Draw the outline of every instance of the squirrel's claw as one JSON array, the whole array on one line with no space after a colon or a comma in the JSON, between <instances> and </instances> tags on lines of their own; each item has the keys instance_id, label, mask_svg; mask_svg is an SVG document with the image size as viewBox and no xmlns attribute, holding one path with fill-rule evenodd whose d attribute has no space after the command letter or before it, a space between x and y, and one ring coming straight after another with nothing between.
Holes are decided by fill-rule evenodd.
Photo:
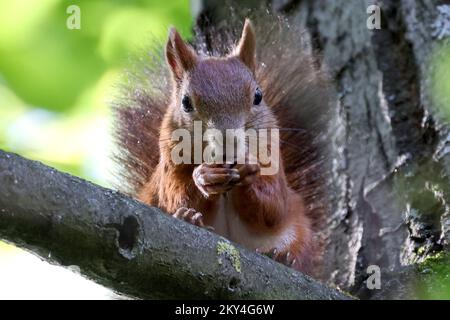
<instances>
[{"instance_id":1,"label":"squirrel's claw","mask_svg":"<svg viewBox=\"0 0 450 320\"><path fill-rule=\"evenodd\" d=\"M192 208L180 207L173 215L174 217L180 219L197 226L200 227L204 227L203 219L203 215L199 212Z\"/></svg>"},{"instance_id":2,"label":"squirrel's claw","mask_svg":"<svg viewBox=\"0 0 450 320\"><path fill-rule=\"evenodd\" d=\"M294 254L289 251L284 251L280 252L276 247L272 249L267 252L263 252L261 249L257 248L255 252L261 253L276 261L285 265L289 267L291 267L296 263L296 259Z\"/></svg>"}]
</instances>

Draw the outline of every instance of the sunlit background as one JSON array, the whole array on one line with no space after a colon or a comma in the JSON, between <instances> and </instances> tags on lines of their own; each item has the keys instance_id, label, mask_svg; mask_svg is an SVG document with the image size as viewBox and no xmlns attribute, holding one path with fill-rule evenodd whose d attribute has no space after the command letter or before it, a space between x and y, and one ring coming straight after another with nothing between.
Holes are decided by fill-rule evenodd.
<instances>
[{"instance_id":1,"label":"sunlit background","mask_svg":"<svg viewBox=\"0 0 450 320\"><path fill-rule=\"evenodd\" d=\"M107 187L111 185L113 166L109 158L112 148L110 137L111 120L108 101L113 96L114 86L121 71L133 53L141 51L154 38L163 40L170 25L175 25L184 37L189 37L192 24L190 3L186 0L129 0L125 1L101 0L70 1L66 0L20 0L16 1L0 0L0 149L11 151ZM49 265L31 254L4 243L0 242L0 299L29 298L115 298L111 292L84 279L71 270ZM76 4L80 10L80 29L69 29L66 22L74 13L66 8Z\"/></svg>"}]
</instances>

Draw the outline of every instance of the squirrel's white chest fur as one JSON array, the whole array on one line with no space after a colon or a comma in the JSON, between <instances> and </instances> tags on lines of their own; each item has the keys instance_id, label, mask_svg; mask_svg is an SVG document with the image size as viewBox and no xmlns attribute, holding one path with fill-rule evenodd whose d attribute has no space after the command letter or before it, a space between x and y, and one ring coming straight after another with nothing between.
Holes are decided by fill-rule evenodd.
<instances>
[{"instance_id":1,"label":"squirrel's white chest fur","mask_svg":"<svg viewBox=\"0 0 450 320\"><path fill-rule=\"evenodd\" d=\"M274 248L281 250L285 249L295 238L295 228L289 227L282 232L274 235L266 234L257 234L250 230L235 211L232 203L231 194L228 193L226 196L221 196L219 202L218 210L212 225L217 233L234 242L241 244L246 247L254 250L258 248L263 251L268 251Z\"/></svg>"}]
</instances>

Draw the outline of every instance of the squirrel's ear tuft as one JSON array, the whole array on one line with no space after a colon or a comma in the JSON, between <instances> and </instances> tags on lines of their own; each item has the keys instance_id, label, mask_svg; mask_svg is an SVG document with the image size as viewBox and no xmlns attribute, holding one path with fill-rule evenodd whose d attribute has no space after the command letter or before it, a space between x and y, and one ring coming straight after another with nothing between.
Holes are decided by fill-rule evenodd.
<instances>
[{"instance_id":1,"label":"squirrel's ear tuft","mask_svg":"<svg viewBox=\"0 0 450 320\"><path fill-rule=\"evenodd\" d=\"M175 78L178 80L182 79L184 73L190 70L195 67L198 58L196 53L192 47L185 42L175 28L171 26L169 33L168 40L166 46L166 59L169 66Z\"/></svg>"},{"instance_id":2,"label":"squirrel's ear tuft","mask_svg":"<svg viewBox=\"0 0 450 320\"><path fill-rule=\"evenodd\" d=\"M256 66L256 38L254 30L250 20L247 18L245 21L241 37L237 46L235 50L235 55L239 57L244 64L254 73Z\"/></svg>"}]
</instances>

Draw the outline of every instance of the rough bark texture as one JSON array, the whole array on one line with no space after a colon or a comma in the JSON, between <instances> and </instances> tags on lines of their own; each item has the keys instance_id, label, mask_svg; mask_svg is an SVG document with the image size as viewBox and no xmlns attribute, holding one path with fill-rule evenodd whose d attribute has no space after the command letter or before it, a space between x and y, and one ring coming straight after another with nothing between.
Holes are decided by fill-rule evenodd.
<instances>
[{"instance_id":1,"label":"rough bark texture","mask_svg":"<svg viewBox=\"0 0 450 320\"><path fill-rule=\"evenodd\" d=\"M449 7L442 4L446 1L383 0L379 1L348 0L275 0L268 2L272 9L287 17L291 22L304 26L311 38L313 50L323 56L323 67L328 69L332 75L338 96L335 107L337 111L331 179L334 190L331 210L327 222L324 279L329 283L346 289L363 298L413 298L410 279L417 277L416 266L410 267L441 251L449 249L450 231L449 201L450 145L449 130L439 119L429 91L430 60L435 49L448 42L447 38L450 34ZM199 20L201 27L207 19L212 25L220 23L227 15L229 8L220 1L203 1L203 13ZM368 290L365 282L368 276L366 270L369 265L378 265L385 276L383 290ZM380 5L382 22L380 30L369 30L366 26L368 5ZM232 5L250 8L261 7L261 1L246 1L238 3L232 1Z\"/></svg>"},{"instance_id":2,"label":"rough bark texture","mask_svg":"<svg viewBox=\"0 0 450 320\"><path fill-rule=\"evenodd\" d=\"M25 248L39 255L47 261L65 266L77 265L85 276L123 294L141 298L169 298L260 299L344 299L349 298L336 290L327 287L266 257L244 249L204 229L198 228L164 214L157 209L148 207L117 192L103 188L16 155L0 151L0 238Z\"/></svg>"}]
</instances>

